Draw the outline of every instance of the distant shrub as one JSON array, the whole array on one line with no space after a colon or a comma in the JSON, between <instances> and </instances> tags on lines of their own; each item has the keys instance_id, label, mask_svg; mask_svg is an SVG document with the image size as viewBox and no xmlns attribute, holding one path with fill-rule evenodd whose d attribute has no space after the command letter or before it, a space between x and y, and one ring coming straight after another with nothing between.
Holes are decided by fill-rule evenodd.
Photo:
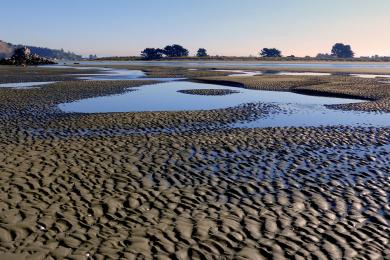
<instances>
[{"instance_id":1,"label":"distant shrub","mask_svg":"<svg viewBox=\"0 0 390 260\"><path fill-rule=\"evenodd\" d=\"M337 43L332 47L331 54L334 56L338 58L352 58L354 57L354 53L352 50L350 45L346 45L341 43Z\"/></svg>"},{"instance_id":2,"label":"distant shrub","mask_svg":"<svg viewBox=\"0 0 390 260\"><path fill-rule=\"evenodd\" d=\"M281 51L275 48L263 48L260 53L260 56L263 57L267 58L270 57L282 57Z\"/></svg>"},{"instance_id":3,"label":"distant shrub","mask_svg":"<svg viewBox=\"0 0 390 260\"><path fill-rule=\"evenodd\" d=\"M150 60L157 59L161 59L164 52L163 50L154 48L146 48L141 52L141 56L143 59Z\"/></svg>"},{"instance_id":4,"label":"distant shrub","mask_svg":"<svg viewBox=\"0 0 390 260\"><path fill-rule=\"evenodd\" d=\"M169 45L164 48L164 54L168 57L184 57L189 55L189 51L182 46L177 44L172 44L174 45Z\"/></svg>"},{"instance_id":5,"label":"distant shrub","mask_svg":"<svg viewBox=\"0 0 390 260\"><path fill-rule=\"evenodd\" d=\"M196 55L198 57L207 57L207 55L208 57L207 50L203 48L199 48Z\"/></svg>"}]
</instances>

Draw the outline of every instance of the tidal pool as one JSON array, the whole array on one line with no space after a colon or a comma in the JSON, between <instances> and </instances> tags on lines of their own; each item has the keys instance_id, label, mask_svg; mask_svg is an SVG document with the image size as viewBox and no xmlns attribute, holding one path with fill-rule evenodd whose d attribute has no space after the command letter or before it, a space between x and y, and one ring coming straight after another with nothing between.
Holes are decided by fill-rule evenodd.
<instances>
[{"instance_id":1,"label":"tidal pool","mask_svg":"<svg viewBox=\"0 0 390 260\"><path fill-rule=\"evenodd\" d=\"M76 66L58 65L43 65L38 67L52 68L61 69L68 68L79 70L96 70L101 73L85 74L72 74L75 76L79 76L78 79L85 80L129 80L141 78L147 76L143 71L139 70L116 69L111 68L97 67Z\"/></svg>"},{"instance_id":2,"label":"tidal pool","mask_svg":"<svg viewBox=\"0 0 390 260\"><path fill-rule=\"evenodd\" d=\"M350 74L350 76L365 78L371 78L369 79L380 78L390 78L390 75L376 74Z\"/></svg>"},{"instance_id":3,"label":"tidal pool","mask_svg":"<svg viewBox=\"0 0 390 260\"><path fill-rule=\"evenodd\" d=\"M247 103L256 103L258 102L278 105L282 112L276 112L254 121L242 122L232 125L232 127L249 127L306 126L338 125L369 126L390 126L390 113L382 113L347 111L336 110L327 108L325 105L364 102L364 100L306 95L289 92L264 91L217 85L181 81L179 82L169 82L143 86L130 89L135 91L130 91L122 94L98 97L85 99L69 103L64 103L59 105L60 109L65 112L90 113L127 112L166 111L181 111L221 109L236 106ZM187 90L190 89L228 89L240 92L225 96L213 96L191 95L180 93L179 90Z\"/></svg>"},{"instance_id":4,"label":"tidal pool","mask_svg":"<svg viewBox=\"0 0 390 260\"><path fill-rule=\"evenodd\" d=\"M162 81L166 82L171 81L178 81L186 78L147 78L145 73L140 70L116 69L111 68L93 67L81 67L62 65L45 65L39 67L55 68L59 69L64 68L72 68L80 70L97 70L101 73L85 74L72 74L79 77L76 77L81 80L99 81L120 80L139 80Z\"/></svg>"},{"instance_id":5,"label":"tidal pool","mask_svg":"<svg viewBox=\"0 0 390 260\"><path fill-rule=\"evenodd\" d=\"M236 76L255 76L264 74L263 72L259 71L252 71L236 70L215 70L213 71L226 72L231 72L232 74L227 75L232 77Z\"/></svg>"},{"instance_id":6,"label":"tidal pool","mask_svg":"<svg viewBox=\"0 0 390 260\"><path fill-rule=\"evenodd\" d=\"M5 88L22 89L28 89L35 88L42 85L46 85L51 84L56 82L52 81L50 82L32 82L14 83L8 83L0 84L0 88Z\"/></svg>"},{"instance_id":7,"label":"tidal pool","mask_svg":"<svg viewBox=\"0 0 390 260\"><path fill-rule=\"evenodd\" d=\"M107 68L104 68L86 67L89 69L97 69L101 71L103 73L93 74L87 74L89 75L81 74L79 75L79 79L86 80L131 80L141 78L146 76L144 72L139 70L116 69Z\"/></svg>"}]
</instances>

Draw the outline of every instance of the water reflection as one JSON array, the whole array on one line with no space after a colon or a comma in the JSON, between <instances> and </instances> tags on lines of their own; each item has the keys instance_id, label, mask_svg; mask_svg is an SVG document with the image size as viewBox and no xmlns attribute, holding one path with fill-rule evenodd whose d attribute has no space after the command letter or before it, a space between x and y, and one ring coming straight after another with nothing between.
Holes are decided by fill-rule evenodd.
<instances>
[{"instance_id":1,"label":"water reflection","mask_svg":"<svg viewBox=\"0 0 390 260\"><path fill-rule=\"evenodd\" d=\"M32 82L14 83L8 83L0 84L0 88L5 88L22 89L29 89L37 87L38 86L51 84L56 82L55 81L51 81L49 82Z\"/></svg>"},{"instance_id":2,"label":"water reflection","mask_svg":"<svg viewBox=\"0 0 390 260\"><path fill-rule=\"evenodd\" d=\"M390 113L376 113L348 111L344 111L329 109L323 105L330 104L340 104L358 102L363 102L363 100L303 95L298 93L252 90L218 85L187 82L168 82L140 87L135 91L117 95L108 96L85 99L70 103L60 104L59 108L66 112L94 113L121 112L162 111L178 111L219 109L237 106L241 104L257 102L275 104L281 107L284 112L273 114L265 118L253 121L240 123L231 127L259 127L282 126L309 126L332 125L357 125L390 126ZM204 96L183 94L176 91L186 89L224 89L239 90L239 93L223 96Z\"/></svg>"}]
</instances>

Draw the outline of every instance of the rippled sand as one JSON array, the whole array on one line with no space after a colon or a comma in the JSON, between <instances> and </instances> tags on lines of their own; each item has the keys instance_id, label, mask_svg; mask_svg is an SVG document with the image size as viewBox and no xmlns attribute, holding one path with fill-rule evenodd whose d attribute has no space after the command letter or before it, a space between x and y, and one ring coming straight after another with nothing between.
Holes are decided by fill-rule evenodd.
<instances>
[{"instance_id":1,"label":"rippled sand","mask_svg":"<svg viewBox=\"0 0 390 260\"><path fill-rule=\"evenodd\" d=\"M87 138L73 138L64 140L28 138L1 144L0 166L2 170L1 178L0 251L27 253L46 258L78 257L83 259L88 254L96 258L133 258L137 256L186 259L191 258L216 258L223 256L228 258L259 259L271 257L286 257L350 258L358 256L376 260L389 255L389 221L390 211L388 201L390 190L389 182L390 134L389 129L355 129L349 128L299 129L271 129L190 134Z\"/></svg>"},{"instance_id":2,"label":"rippled sand","mask_svg":"<svg viewBox=\"0 0 390 260\"><path fill-rule=\"evenodd\" d=\"M89 97L119 93L129 88L152 83L139 81L125 82L79 82L54 83L39 89L24 90L0 89L0 244L0 259L111 259L261 259L346 258L384 259L390 257L390 161L390 128L325 127L321 128L270 128L247 130L230 130L223 127L226 122L265 115L278 107L255 105L224 110L169 113L124 113L83 115L62 113L55 108L55 104ZM300 87L307 87L307 81L321 83L314 79L293 78ZM170 127L171 132L151 131L156 127ZM200 125L192 130L182 129L183 125ZM141 130L135 135L126 131L129 127ZM283 81L272 86L291 84Z\"/></svg>"}]
</instances>

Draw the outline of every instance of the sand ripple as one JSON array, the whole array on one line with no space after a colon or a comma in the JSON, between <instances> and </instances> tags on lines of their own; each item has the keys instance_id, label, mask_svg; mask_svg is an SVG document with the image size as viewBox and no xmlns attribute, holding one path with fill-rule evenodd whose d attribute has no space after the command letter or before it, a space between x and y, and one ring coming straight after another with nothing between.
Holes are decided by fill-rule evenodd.
<instances>
[{"instance_id":1,"label":"sand ripple","mask_svg":"<svg viewBox=\"0 0 390 260\"><path fill-rule=\"evenodd\" d=\"M389 174L390 135L388 129L352 129L348 128L300 129L275 129L223 131L219 132L175 135L81 138L61 140L26 139L23 143L16 142L2 143L0 149L5 152L0 157L1 176L0 251L10 253L29 254L39 258L63 258L84 259L90 256L97 259L108 258L146 258L177 259L198 258L217 259L221 256L233 259L265 259L270 257L287 258L351 258L358 257L379 259L389 255L390 214L388 200L390 195Z\"/></svg>"}]
</instances>

